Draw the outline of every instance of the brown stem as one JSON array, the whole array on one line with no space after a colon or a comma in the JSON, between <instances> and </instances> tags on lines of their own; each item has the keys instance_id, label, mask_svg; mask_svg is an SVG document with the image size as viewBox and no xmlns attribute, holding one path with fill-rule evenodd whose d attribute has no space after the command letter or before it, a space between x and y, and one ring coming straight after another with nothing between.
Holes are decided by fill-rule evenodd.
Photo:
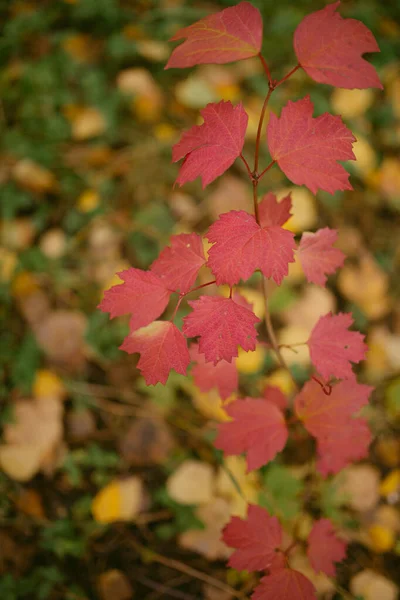
<instances>
[{"instance_id":1,"label":"brown stem","mask_svg":"<svg viewBox=\"0 0 400 600\"><path fill-rule=\"evenodd\" d=\"M280 85L284 82L290 77L299 69L302 67L300 66L302 65L298 64L290 71L280 80L274 84L274 89Z\"/></svg>"},{"instance_id":2,"label":"brown stem","mask_svg":"<svg viewBox=\"0 0 400 600\"><path fill-rule=\"evenodd\" d=\"M270 71L267 63L261 53L259 53L258 56L260 60L266 75L267 76L270 87L271 87L272 81L272 79Z\"/></svg>"},{"instance_id":3,"label":"brown stem","mask_svg":"<svg viewBox=\"0 0 400 600\"><path fill-rule=\"evenodd\" d=\"M241 159L245 165L247 171L250 178L251 179L253 179L253 174L249 165L247 161L241 152L240 157Z\"/></svg>"},{"instance_id":4,"label":"brown stem","mask_svg":"<svg viewBox=\"0 0 400 600\"><path fill-rule=\"evenodd\" d=\"M263 177L270 169L271 168L275 165L276 161L274 160L259 174L258 179L259 182Z\"/></svg>"},{"instance_id":5,"label":"brown stem","mask_svg":"<svg viewBox=\"0 0 400 600\"><path fill-rule=\"evenodd\" d=\"M259 153L261 137L263 123L267 106L272 93L274 88L270 87L267 95L264 101L260 116L257 132L256 141L255 155L254 166L254 171L253 176L257 176L258 167L259 161Z\"/></svg>"}]
</instances>

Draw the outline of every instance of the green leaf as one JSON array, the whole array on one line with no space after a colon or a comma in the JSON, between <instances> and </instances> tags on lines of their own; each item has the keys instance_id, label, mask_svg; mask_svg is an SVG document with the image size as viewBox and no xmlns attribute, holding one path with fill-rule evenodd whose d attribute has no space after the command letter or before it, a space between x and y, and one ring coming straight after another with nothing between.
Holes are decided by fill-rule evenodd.
<instances>
[{"instance_id":1,"label":"green leaf","mask_svg":"<svg viewBox=\"0 0 400 600\"><path fill-rule=\"evenodd\" d=\"M35 375L40 363L40 350L32 333L28 333L24 338L15 358L12 366L11 377L13 385L17 388L24 394L30 394Z\"/></svg>"},{"instance_id":2,"label":"green leaf","mask_svg":"<svg viewBox=\"0 0 400 600\"><path fill-rule=\"evenodd\" d=\"M287 520L294 518L300 511L300 501L298 497L303 490L304 484L291 474L285 466L272 463L268 468L264 476L262 490L260 496L260 504L266 508L272 514L278 515Z\"/></svg>"}]
</instances>

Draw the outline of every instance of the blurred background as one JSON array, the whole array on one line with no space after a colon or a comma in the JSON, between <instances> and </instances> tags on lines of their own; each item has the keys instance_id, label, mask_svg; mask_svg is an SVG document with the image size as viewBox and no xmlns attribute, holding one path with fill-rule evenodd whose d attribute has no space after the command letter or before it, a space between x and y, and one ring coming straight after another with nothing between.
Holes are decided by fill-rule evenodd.
<instances>
[{"instance_id":1,"label":"blurred background","mask_svg":"<svg viewBox=\"0 0 400 600\"><path fill-rule=\"evenodd\" d=\"M385 90L338 90L315 83L300 71L274 93L270 107L278 113L285 102L310 94L317 115L327 111L340 115L356 136L357 163L346 163L355 192L313 195L304 188L292 188L279 169L272 169L262 182L261 193L272 189L280 198L291 189L295 212L287 226L297 234L326 226L339 229L339 246L349 257L337 278L330 278L327 290L308 284L296 263L281 288L271 287L271 310L281 344L303 341L320 315L332 310L351 311L371 350L358 371L361 381L377 387L366 413L375 435L369 458L324 481L315 471L315 451L308 438L301 437L270 465L248 476L241 456L224 462L212 446L215 422L227 418L217 393L200 394L189 378L171 374L166 386L146 387L135 367L137 358L117 350L128 330L127 319L112 320L96 309L104 290L120 281L114 274L132 265L146 270L174 233L196 231L203 234L220 213L239 208L251 210L251 190L240 163L202 192L199 180L180 189L172 187L179 167L171 164L171 148L183 131L199 121L198 109L220 99L243 102L249 117L245 156L252 157L258 118L268 86L256 58L225 66L204 66L189 70L163 70L173 45L166 43L176 30L236 2L171 0L0 0L0 211L0 337L0 598L9 599L115 600L172 598L218 600L249 597L257 577L225 568L229 551L218 538L231 514L245 515L246 500L263 504L306 541L314 518L329 516L350 544L347 559L340 567L337 581L313 576L302 547L298 548L292 564L312 578L321 599L396 600L400 590L400 248L400 3L359 0L341 2L341 16L359 18L374 32L382 53L370 56L384 84ZM265 18L263 52L276 79L295 65L291 36L304 15L324 7L324 0L253 0ZM268 382L291 394L290 379L260 343L255 352L238 356L241 394L257 395ZM309 378L309 354L288 352L286 357L299 383ZM264 305L256 277L245 284L243 292L261 317ZM268 164L265 150L260 165ZM178 320L188 311L183 305Z\"/></svg>"}]
</instances>

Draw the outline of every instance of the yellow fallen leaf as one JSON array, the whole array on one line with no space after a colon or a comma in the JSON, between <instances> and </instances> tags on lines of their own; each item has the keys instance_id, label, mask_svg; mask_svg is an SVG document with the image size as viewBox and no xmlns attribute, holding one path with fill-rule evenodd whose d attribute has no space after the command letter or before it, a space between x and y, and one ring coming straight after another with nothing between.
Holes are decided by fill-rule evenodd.
<instances>
[{"instance_id":1,"label":"yellow fallen leaf","mask_svg":"<svg viewBox=\"0 0 400 600\"><path fill-rule=\"evenodd\" d=\"M265 313L265 301L263 293L259 291L252 288L243 286L243 287L238 288L238 293L246 299L252 306L252 310L257 317L261 320L263 320Z\"/></svg>"},{"instance_id":2,"label":"yellow fallen leaf","mask_svg":"<svg viewBox=\"0 0 400 600\"><path fill-rule=\"evenodd\" d=\"M12 295L16 298L20 299L36 292L39 291L39 286L35 277L31 272L26 271L22 271L13 278L11 287Z\"/></svg>"},{"instance_id":3,"label":"yellow fallen leaf","mask_svg":"<svg viewBox=\"0 0 400 600\"><path fill-rule=\"evenodd\" d=\"M221 498L212 498L210 502L200 507L196 511L196 515L205 525L205 529L187 530L179 537L179 545L187 549L197 552L210 560L226 559L232 552L221 539L222 530L229 520L230 516L230 507L229 502Z\"/></svg>"},{"instance_id":4,"label":"yellow fallen leaf","mask_svg":"<svg viewBox=\"0 0 400 600\"><path fill-rule=\"evenodd\" d=\"M382 481L380 485L380 494L387 497L392 496L400 496L400 469L395 469L388 474Z\"/></svg>"},{"instance_id":5,"label":"yellow fallen leaf","mask_svg":"<svg viewBox=\"0 0 400 600\"><path fill-rule=\"evenodd\" d=\"M81 193L77 201L76 205L77 211L84 213L88 213L94 210L98 207L100 200L99 194L96 190L92 189L88 189Z\"/></svg>"},{"instance_id":6,"label":"yellow fallen leaf","mask_svg":"<svg viewBox=\"0 0 400 600\"><path fill-rule=\"evenodd\" d=\"M216 494L229 500L231 504L230 509L230 514L245 518L247 513L248 503L257 504L259 492L259 478L258 473L254 471L249 473L247 471L246 459L242 456L228 456L224 458L224 465L219 468L216 479ZM241 491L240 493L232 480L233 476Z\"/></svg>"},{"instance_id":7,"label":"yellow fallen leaf","mask_svg":"<svg viewBox=\"0 0 400 600\"><path fill-rule=\"evenodd\" d=\"M172 475L168 478L166 486L168 493L172 499L179 503L191 505L196 504L205 504L210 501L213 495L214 472L212 466L204 462L193 460L186 460L180 465Z\"/></svg>"},{"instance_id":8,"label":"yellow fallen leaf","mask_svg":"<svg viewBox=\"0 0 400 600\"><path fill-rule=\"evenodd\" d=\"M354 576L350 582L350 590L354 596L361 596L365 600L396 600L398 597L398 588L394 583L382 575L370 569L365 569Z\"/></svg>"},{"instance_id":9,"label":"yellow fallen leaf","mask_svg":"<svg viewBox=\"0 0 400 600\"><path fill-rule=\"evenodd\" d=\"M78 34L67 36L62 42L62 46L65 52L78 62L90 62L98 56L100 48L99 43L88 34Z\"/></svg>"},{"instance_id":10,"label":"yellow fallen leaf","mask_svg":"<svg viewBox=\"0 0 400 600\"><path fill-rule=\"evenodd\" d=\"M61 399L65 398L66 390L64 384L57 374L47 369L40 369L35 373L35 377L33 385L33 394L36 398L49 396Z\"/></svg>"},{"instance_id":11,"label":"yellow fallen leaf","mask_svg":"<svg viewBox=\"0 0 400 600\"><path fill-rule=\"evenodd\" d=\"M341 472L338 479L341 494L346 498L351 507L358 511L363 512L373 509L377 504L379 500L379 482L380 484L379 472L373 466L364 464L366 465L351 465Z\"/></svg>"},{"instance_id":12,"label":"yellow fallen leaf","mask_svg":"<svg viewBox=\"0 0 400 600\"><path fill-rule=\"evenodd\" d=\"M239 373L248 374L252 374L257 373L261 369L264 362L267 351L264 347L258 344L255 350L247 352L240 348L239 349L238 357L236 361L236 365Z\"/></svg>"},{"instance_id":13,"label":"yellow fallen leaf","mask_svg":"<svg viewBox=\"0 0 400 600\"><path fill-rule=\"evenodd\" d=\"M382 525L378 524L374 524L368 528L369 544L375 552L380 553L388 552L394 545L396 537L394 531Z\"/></svg>"},{"instance_id":14,"label":"yellow fallen leaf","mask_svg":"<svg viewBox=\"0 0 400 600\"><path fill-rule=\"evenodd\" d=\"M0 467L11 479L22 482L28 481L39 471L41 464L41 449L37 446L33 444L23 444L19 445L4 445L0 446Z\"/></svg>"},{"instance_id":15,"label":"yellow fallen leaf","mask_svg":"<svg viewBox=\"0 0 400 600\"><path fill-rule=\"evenodd\" d=\"M263 387L267 386L265 385L275 386L279 388L285 396L290 397L295 390L294 384L292 379L289 373L286 369L279 368L270 375L265 378Z\"/></svg>"},{"instance_id":16,"label":"yellow fallen leaf","mask_svg":"<svg viewBox=\"0 0 400 600\"><path fill-rule=\"evenodd\" d=\"M356 160L353 165L354 168L360 175L367 176L376 168L377 161L377 157L375 151L366 139L362 135L357 134L357 141L353 145L353 151L356 157Z\"/></svg>"},{"instance_id":17,"label":"yellow fallen leaf","mask_svg":"<svg viewBox=\"0 0 400 600\"><path fill-rule=\"evenodd\" d=\"M352 90L339 88L335 88L331 96L332 108L335 113L340 115L344 118L348 119L364 115L368 108L372 105L374 98L374 92L369 89L364 89L360 90L356 89Z\"/></svg>"},{"instance_id":18,"label":"yellow fallen leaf","mask_svg":"<svg viewBox=\"0 0 400 600\"><path fill-rule=\"evenodd\" d=\"M307 189L303 188L294 187L280 190L276 194L279 201L290 193L292 201L291 218L282 227L297 234L314 228L317 222L317 213L314 196Z\"/></svg>"},{"instance_id":19,"label":"yellow fallen leaf","mask_svg":"<svg viewBox=\"0 0 400 600\"><path fill-rule=\"evenodd\" d=\"M155 138L162 142L170 142L176 138L177 134L177 130L173 126L168 123L159 123L154 126L153 132L154 131Z\"/></svg>"},{"instance_id":20,"label":"yellow fallen leaf","mask_svg":"<svg viewBox=\"0 0 400 600\"><path fill-rule=\"evenodd\" d=\"M0 281L4 282L8 282L12 276L18 260L16 253L10 250L4 248L0 248Z\"/></svg>"},{"instance_id":21,"label":"yellow fallen leaf","mask_svg":"<svg viewBox=\"0 0 400 600\"><path fill-rule=\"evenodd\" d=\"M17 184L30 191L38 193L44 193L52 191L56 189L57 185L56 179L52 172L30 159L21 159L15 166L13 170L13 177Z\"/></svg>"},{"instance_id":22,"label":"yellow fallen leaf","mask_svg":"<svg viewBox=\"0 0 400 600\"><path fill-rule=\"evenodd\" d=\"M57 259L64 255L66 248L67 242L65 233L60 228L54 228L49 230L43 234L40 240L40 248L43 253L48 257L52 259Z\"/></svg>"},{"instance_id":23,"label":"yellow fallen leaf","mask_svg":"<svg viewBox=\"0 0 400 600\"><path fill-rule=\"evenodd\" d=\"M198 411L207 418L222 422L229 420L229 417L224 409L224 405L227 404L234 399L233 395L223 402L217 390L213 389L207 392L201 392L196 386L192 385L188 391L191 395L193 404Z\"/></svg>"},{"instance_id":24,"label":"yellow fallen leaf","mask_svg":"<svg viewBox=\"0 0 400 600\"><path fill-rule=\"evenodd\" d=\"M115 480L108 484L102 489L97 494L93 499L91 508L95 520L101 523L109 523L117 521L133 521L140 511L143 501L143 485L141 479L136 476L132 476L125 479Z\"/></svg>"},{"instance_id":25,"label":"yellow fallen leaf","mask_svg":"<svg viewBox=\"0 0 400 600\"><path fill-rule=\"evenodd\" d=\"M76 113L71 117L72 139L79 141L83 141L100 135L105 132L107 125L105 118L101 112L96 107L76 107Z\"/></svg>"}]
</instances>

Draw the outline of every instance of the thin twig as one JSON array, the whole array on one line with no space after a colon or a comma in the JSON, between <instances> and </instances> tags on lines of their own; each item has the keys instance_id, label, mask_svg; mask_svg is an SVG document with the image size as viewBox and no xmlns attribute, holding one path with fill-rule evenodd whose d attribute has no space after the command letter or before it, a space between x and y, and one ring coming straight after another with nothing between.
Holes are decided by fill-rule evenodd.
<instances>
[{"instance_id":1,"label":"thin twig","mask_svg":"<svg viewBox=\"0 0 400 600\"><path fill-rule=\"evenodd\" d=\"M251 179L253 178L253 174L249 165L243 154L241 153L239 157L240 157L243 162L245 166L247 171L250 178Z\"/></svg>"},{"instance_id":2,"label":"thin twig","mask_svg":"<svg viewBox=\"0 0 400 600\"><path fill-rule=\"evenodd\" d=\"M265 59L260 52L259 54L258 52L258 56L260 60L266 75L267 76L270 87L271 87L272 81L272 79L270 71L267 63Z\"/></svg>"},{"instance_id":3,"label":"thin twig","mask_svg":"<svg viewBox=\"0 0 400 600\"><path fill-rule=\"evenodd\" d=\"M299 69L302 67L300 66L302 65L298 64L290 71L280 80L274 84L274 89L275 89L280 85L283 83L290 77Z\"/></svg>"},{"instance_id":4,"label":"thin twig","mask_svg":"<svg viewBox=\"0 0 400 600\"><path fill-rule=\"evenodd\" d=\"M270 88L267 95L264 101L260 116L257 132L256 141L255 155L254 166L254 174L256 175L258 170L259 158L259 152L261 137L263 123L267 106L272 93L274 88Z\"/></svg>"}]
</instances>

